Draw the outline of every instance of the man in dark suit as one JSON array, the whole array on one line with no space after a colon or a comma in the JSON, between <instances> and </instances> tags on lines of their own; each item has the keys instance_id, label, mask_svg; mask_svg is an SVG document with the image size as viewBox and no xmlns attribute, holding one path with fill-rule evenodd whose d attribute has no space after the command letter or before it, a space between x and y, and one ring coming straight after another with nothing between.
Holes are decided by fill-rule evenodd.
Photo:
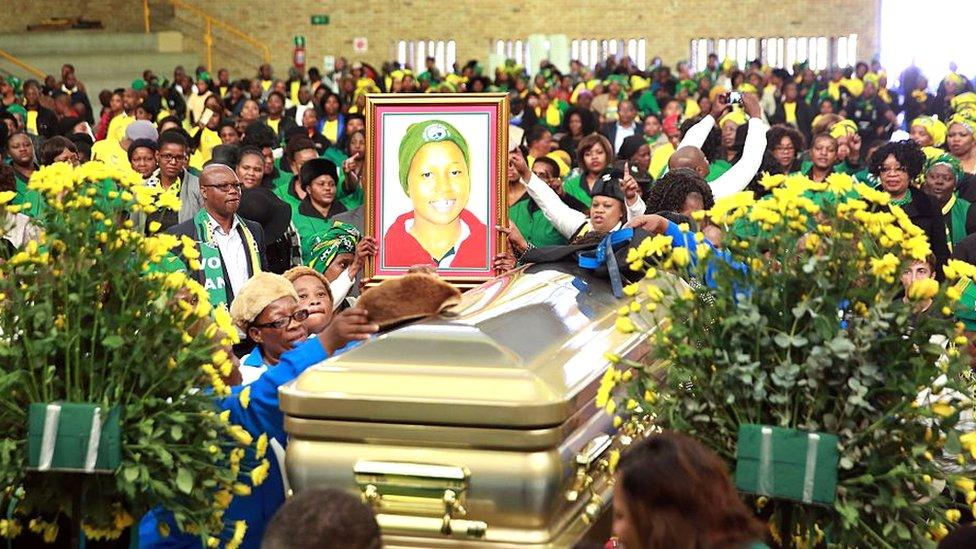
<instances>
[{"instance_id":1,"label":"man in dark suit","mask_svg":"<svg viewBox=\"0 0 976 549\"><path fill-rule=\"evenodd\" d=\"M636 124L637 110L635 104L630 99L626 99L619 102L617 109L617 120L605 123L600 127L600 133L606 137L612 145L615 154L617 153L626 138L633 135L639 135L643 129Z\"/></svg>"},{"instance_id":2,"label":"man in dark suit","mask_svg":"<svg viewBox=\"0 0 976 549\"><path fill-rule=\"evenodd\" d=\"M265 240L261 225L238 216L237 212L241 198L241 184L233 169L224 164L209 164L203 170L199 178L204 207L193 218L170 228L167 232L179 236L187 236L195 242L199 258L186 257L181 246L174 251L195 278L201 283L210 294L212 304L224 303L229 305L246 280L265 267Z\"/></svg>"}]
</instances>

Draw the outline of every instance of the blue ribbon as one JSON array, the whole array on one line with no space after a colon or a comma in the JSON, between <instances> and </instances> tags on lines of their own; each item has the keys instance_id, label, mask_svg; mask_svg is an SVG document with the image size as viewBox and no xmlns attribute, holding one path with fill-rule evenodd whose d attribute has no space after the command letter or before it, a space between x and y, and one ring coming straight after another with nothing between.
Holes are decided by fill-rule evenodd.
<instances>
[{"instance_id":1,"label":"blue ribbon","mask_svg":"<svg viewBox=\"0 0 976 549\"><path fill-rule=\"evenodd\" d=\"M580 252L577 264L582 268L593 270L603 265L607 265L613 295L618 298L623 297L623 287L622 280L614 250L614 246L632 241L633 235L633 228L627 228L611 232L604 238L593 252Z\"/></svg>"}]
</instances>

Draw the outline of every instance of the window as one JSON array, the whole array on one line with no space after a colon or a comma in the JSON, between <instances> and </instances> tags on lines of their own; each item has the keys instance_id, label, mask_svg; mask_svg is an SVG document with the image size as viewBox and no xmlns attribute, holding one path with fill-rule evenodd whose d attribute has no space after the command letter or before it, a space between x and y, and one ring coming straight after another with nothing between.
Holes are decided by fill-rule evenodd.
<instances>
[{"instance_id":1,"label":"window","mask_svg":"<svg viewBox=\"0 0 976 549\"><path fill-rule=\"evenodd\" d=\"M451 72L457 59L456 44L455 40L401 40L396 43L397 61L404 67L409 66L416 71L423 71L426 66L426 57L434 57L436 68L443 73Z\"/></svg>"},{"instance_id":2,"label":"window","mask_svg":"<svg viewBox=\"0 0 976 549\"><path fill-rule=\"evenodd\" d=\"M617 61L627 56L639 69L644 70L647 65L646 38L614 39L573 39L570 43L570 54L572 59L577 60L584 66L593 67L608 58L613 56Z\"/></svg>"},{"instance_id":3,"label":"window","mask_svg":"<svg viewBox=\"0 0 976 549\"><path fill-rule=\"evenodd\" d=\"M693 70L700 71L705 67L708 55L712 53L716 54L721 62L730 58L740 68L744 68L750 61L758 59L765 65L780 68L789 68L798 63L807 62L813 70L822 70L832 66L851 66L856 62L857 44L857 34L835 37L818 36L794 37L739 38L720 38L716 39L698 38L690 41L690 60Z\"/></svg>"},{"instance_id":4,"label":"window","mask_svg":"<svg viewBox=\"0 0 976 549\"><path fill-rule=\"evenodd\" d=\"M495 40L495 53L499 55L503 56L507 59L513 59L518 65L527 66L527 60L529 56L527 41L519 39L511 40Z\"/></svg>"}]
</instances>

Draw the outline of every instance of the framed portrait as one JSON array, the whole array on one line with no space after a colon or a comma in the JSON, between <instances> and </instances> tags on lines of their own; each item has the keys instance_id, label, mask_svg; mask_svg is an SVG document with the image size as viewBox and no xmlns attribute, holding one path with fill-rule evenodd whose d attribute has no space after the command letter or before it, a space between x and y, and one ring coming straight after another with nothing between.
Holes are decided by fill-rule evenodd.
<instances>
[{"instance_id":1,"label":"framed portrait","mask_svg":"<svg viewBox=\"0 0 976 549\"><path fill-rule=\"evenodd\" d=\"M496 254L506 249L507 242L494 226L508 226L506 194L508 101L506 94L378 94L367 96L366 117L366 155L364 173L364 226L366 234L376 237L378 245L377 255L366 263L366 280L377 281L403 275L413 266L429 265L445 280L461 285L476 285L494 276L493 261Z\"/></svg>"}]
</instances>

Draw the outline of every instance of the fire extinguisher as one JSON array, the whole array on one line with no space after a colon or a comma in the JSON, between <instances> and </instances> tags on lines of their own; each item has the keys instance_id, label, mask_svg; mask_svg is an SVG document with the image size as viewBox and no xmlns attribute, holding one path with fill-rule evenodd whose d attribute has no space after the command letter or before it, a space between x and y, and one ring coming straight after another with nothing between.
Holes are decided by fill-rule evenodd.
<instances>
[{"instance_id":1,"label":"fire extinguisher","mask_svg":"<svg viewBox=\"0 0 976 549\"><path fill-rule=\"evenodd\" d=\"M306 62L306 40L304 36L298 35L300 36L295 36L294 41L293 63L295 68L304 73Z\"/></svg>"}]
</instances>

